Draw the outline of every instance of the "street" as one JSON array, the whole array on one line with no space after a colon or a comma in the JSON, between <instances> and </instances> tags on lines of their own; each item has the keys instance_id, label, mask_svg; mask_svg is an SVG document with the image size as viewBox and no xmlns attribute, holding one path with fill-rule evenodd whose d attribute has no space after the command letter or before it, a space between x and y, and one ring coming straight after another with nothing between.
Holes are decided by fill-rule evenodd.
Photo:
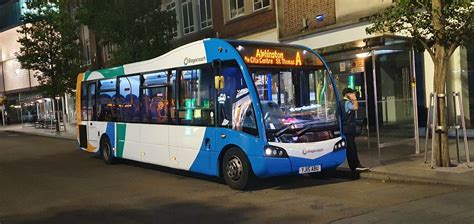
<instances>
[{"instance_id":1,"label":"street","mask_svg":"<svg viewBox=\"0 0 474 224\"><path fill-rule=\"evenodd\" d=\"M449 222L464 223L474 223L474 190L464 187L387 182L363 179L356 179L351 175L344 172L337 172L332 178L303 176L272 178L261 182L258 188L243 192L232 190L219 179L130 161L115 165L106 165L98 156L77 150L77 143L73 141L4 132L0 132L0 224L17 223L262 223L369 223L373 222L392 223L445 223Z\"/></svg>"}]
</instances>

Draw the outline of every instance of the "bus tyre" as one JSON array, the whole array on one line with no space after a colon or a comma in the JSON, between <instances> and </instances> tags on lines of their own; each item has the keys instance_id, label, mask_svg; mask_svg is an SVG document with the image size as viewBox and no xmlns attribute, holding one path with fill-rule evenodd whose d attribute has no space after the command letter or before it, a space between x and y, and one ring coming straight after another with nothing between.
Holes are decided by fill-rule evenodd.
<instances>
[{"instance_id":1,"label":"bus tyre","mask_svg":"<svg viewBox=\"0 0 474 224\"><path fill-rule=\"evenodd\" d=\"M253 173L249 162L245 154L240 150L236 148L230 148L224 155L222 163L222 168L223 176L227 185L236 190L243 190L253 185L255 178Z\"/></svg>"},{"instance_id":2,"label":"bus tyre","mask_svg":"<svg viewBox=\"0 0 474 224\"><path fill-rule=\"evenodd\" d=\"M100 148L100 152L103 159L106 164L113 164L116 162L116 158L113 155L112 148L109 139L106 137L104 137L101 141Z\"/></svg>"}]
</instances>

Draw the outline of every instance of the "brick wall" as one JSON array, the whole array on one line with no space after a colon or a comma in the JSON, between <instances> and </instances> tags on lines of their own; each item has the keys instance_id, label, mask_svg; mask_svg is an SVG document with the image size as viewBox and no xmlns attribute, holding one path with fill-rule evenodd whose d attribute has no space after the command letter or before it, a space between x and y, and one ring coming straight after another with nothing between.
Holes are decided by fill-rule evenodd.
<instances>
[{"instance_id":1,"label":"brick wall","mask_svg":"<svg viewBox=\"0 0 474 224\"><path fill-rule=\"evenodd\" d=\"M292 36L315 30L322 27L334 24L336 23L335 8L335 0L278 0L279 14L279 21L280 29L279 33L281 38ZM315 19L317 15L324 15L324 21L318 21ZM303 19L306 19L307 27L304 27Z\"/></svg>"},{"instance_id":2,"label":"brick wall","mask_svg":"<svg viewBox=\"0 0 474 224\"><path fill-rule=\"evenodd\" d=\"M215 37L227 39L234 39L265 31L276 28L276 23L275 0L272 0L270 7L254 12L253 9L252 0L245 0L245 15L233 19L229 19L228 0L212 0L212 11L213 27L189 34L183 36L173 41L173 47L177 47L201 39Z\"/></svg>"},{"instance_id":3,"label":"brick wall","mask_svg":"<svg viewBox=\"0 0 474 224\"><path fill-rule=\"evenodd\" d=\"M270 7L257 11L253 12L252 1L245 1L245 15L233 19L229 19L229 10L227 10L228 5L226 0L222 1L214 1L215 4L219 13L215 16L216 24L216 30L219 34L219 37L222 38L233 39L241 37L268 30L276 27L276 21L275 2L276 1L272 0Z\"/></svg>"}]
</instances>

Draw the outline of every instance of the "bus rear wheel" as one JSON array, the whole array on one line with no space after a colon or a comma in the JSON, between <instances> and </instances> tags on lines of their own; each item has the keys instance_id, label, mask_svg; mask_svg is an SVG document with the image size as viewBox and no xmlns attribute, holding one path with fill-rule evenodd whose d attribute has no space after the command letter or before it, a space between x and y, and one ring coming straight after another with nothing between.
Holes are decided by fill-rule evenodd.
<instances>
[{"instance_id":1,"label":"bus rear wheel","mask_svg":"<svg viewBox=\"0 0 474 224\"><path fill-rule=\"evenodd\" d=\"M109 139L106 137L105 137L101 140L100 149L100 150L102 158L106 164L112 164L116 163L117 160L116 159L113 155L112 148Z\"/></svg>"},{"instance_id":2,"label":"bus rear wheel","mask_svg":"<svg viewBox=\"0 0 474 224\"><path fill-rule=\"evenodd\" d=\"M239 190L243 190L250 187L254 184L255 177L253 173L249 162L245 154L240 150L236 148L230 148L224 155L222 163L222 170L223 176L227 185L234 189Z\"/></svg>"}]
</instances>

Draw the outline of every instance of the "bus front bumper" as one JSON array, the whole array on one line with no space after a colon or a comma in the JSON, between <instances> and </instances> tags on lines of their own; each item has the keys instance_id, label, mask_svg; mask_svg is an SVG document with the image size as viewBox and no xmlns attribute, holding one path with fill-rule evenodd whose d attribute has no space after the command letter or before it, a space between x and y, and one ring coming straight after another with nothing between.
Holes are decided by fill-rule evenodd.
<instances>
[{"instance_id":1,"label":"bus front bumper","mask_svg":"<svg viewBox=\"0 0 474 224\"><path fill-rule=\"evenodd\" d=\"M320 157L314 159L310 159L298 157L290 156L287 158L258 157L250 157L252 167L254 174L258 177L263 178L275 176L283 176L288 175L299 174L300 167L317 166L321 166L321 170L332 169L336 168L345 161L346 156L346 152L345 148L340 150L331 152Z\"/></svg>"}]
</instances>

